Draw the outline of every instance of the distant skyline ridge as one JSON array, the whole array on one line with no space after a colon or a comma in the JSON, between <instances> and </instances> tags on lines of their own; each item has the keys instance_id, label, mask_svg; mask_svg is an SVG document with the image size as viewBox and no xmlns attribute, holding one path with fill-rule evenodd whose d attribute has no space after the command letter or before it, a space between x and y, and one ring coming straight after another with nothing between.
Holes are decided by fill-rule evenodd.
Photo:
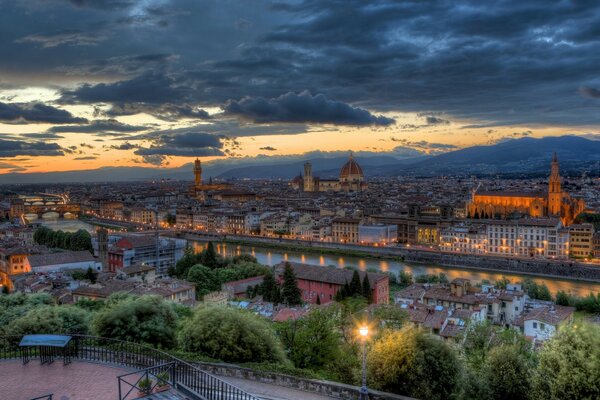
<instances>
[{"instance_id":1,"label":"distant skyline ridge","mask_svg":"<svg viewBox=\"0 0 600 400\"><path fill-rule=\"evenodd\" d=\"M489 146L475 146L431 156L415 155L406 157L390 152L381 153L369 152L354 153L354 157L359 161L366 177L414 175L484 174L545 174L554 152L558 155L563 172L567 174L571 171L597 170L600 162L600 140L592 140L575 136L513 139ZM339 174L340 168L348 159L348 151L330 153L318 152L283 157L279 156L216 160L202 163L203 176L226 180L239 178L268 179L292 179L302 171L304 163L309 160L312 164L314 173L325 178L336 178ZM175 168L107 167L93 170L38 173L16 173L0 175L0 184L127 181L168 179L194 181L194 164L190 163Z\"/></svg>"},{"instance_id":2,"label":"distant skyline ridge","mask_svg":"<svg viewBox=\"0 0 600 400\"><path fill-rule=\"evenodd\" d=\"M0 55L0 174L35 173L99 170L110 167L123 168L132 175L166 174L200 158L204 164L218 159L231 168L244 165L246 158L258 157L268 162L294 161L303 154L317 151L325 153L355 151L358 157L383 153L399 159L436 156L458 149L497 144L510 139L572 135L596 139L600 134L600 42L595 28L600 20L600 5L594 2L542 2L534 0L481 2L471 0L403 2L391 0L301 0L224 2L212 0L126 0L112 1L42 0L20 1L0 0ZM227 171L214 167L215 177Z\"/></svg>"}]
</instances>

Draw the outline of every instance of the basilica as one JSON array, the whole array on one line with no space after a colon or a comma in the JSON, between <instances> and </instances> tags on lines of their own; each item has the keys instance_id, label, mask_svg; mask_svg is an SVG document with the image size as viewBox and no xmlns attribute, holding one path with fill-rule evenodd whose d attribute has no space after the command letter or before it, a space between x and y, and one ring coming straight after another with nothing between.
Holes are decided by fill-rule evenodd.
<instances>
[{"instance_id":1,"label":"basilica","mask_svg":"<svg viewBox=\"0 0 600 400\"><path fill-rule=\"evenodd\" d=\"M547 192L506 192L502 191L482 192L474 192L467 208L468 213L470 218L507 218L516 214L526 215L532 217L559 217L565 226L572 224L577 215L584 211L586 205L582 199L575 199L561 189L561 180L556 152L553 157Z\"/></svg>"},{"instance_id":2,"label":"basilica","mask_svg":"<svg viewBox=\"0 0 600 400\"><path fill-rule=\"evenodd\" d=\"M304 175L299 175L292 180L290 184L294 189L306 192L355 192L365 190L367 187L362 169L356 161L351 153L347 162L342 167L338 179L323 179L313 176L312 171L312 165L309 161L304 164Z\"/></svg>"}]
</instances>

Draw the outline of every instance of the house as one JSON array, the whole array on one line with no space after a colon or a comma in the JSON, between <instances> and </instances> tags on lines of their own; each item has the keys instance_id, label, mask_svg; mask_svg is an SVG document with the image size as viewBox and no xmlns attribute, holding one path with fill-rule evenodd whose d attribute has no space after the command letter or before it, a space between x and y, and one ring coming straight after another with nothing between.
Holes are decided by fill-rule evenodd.
<instances>
[{"instance_id":1,"label":"house","mask_svg":"<svg viewBox=\"0 0 600 400\"><path fill-rule=\"evenodd\" d=\"M351 282L354 271L352 270L297 263L290 263L296 277L298 286L302 293L303 301L315 304L319 296L321 305L333 301L335 295L342 287L347 282ZM372 291L372 302L375 304L389 304L389 277L383 274L358 271L362 283L367 274ZM286 262L275 265L275 273L277 281L282 282L284 269Z\"/></svg>"},{"instance_id":2,"label":"house","mask_svg":"<svg viewBox=\"0 0 600 400\"><path fill-rule=\"evenodd\" d=\"M221 290L227 293L229 299L240 298L245 298L248 288L257 286L262 284L263 280L264 280L263 276L257 276L235 281L226 282L221 285Z\"/></svg>"},{"instance_id":3,"label":"house","mask_svg":"<svg viewBox=\"0 0 600 400\"><path fill-rule=\"evenodd\" d=\"M156 269L152 266L141 264L136 264L131 266L122 268L117 271L117 276L121 277L125 279L133 280L150 283L154 282L156 275Z\"/></svg>"},{"instance_id":4,"label":"house","mask_svg":"<svg viewBox=\"0 0 600 400\"><path fill-rule=\"evenodd\" d=\"M537 341L544 341L550 339L557 331L561 326L572 323L573 319L573 314L576 308L556 305L546 305L533 309L525 313L516 321L515 326L521 330L527 338Z\"/></svg>"},{"instance_id":5,"label":"house","mask_svg":"<svg viewBox=\"0 0 600 400\"><path fill-rule=\"evenodd\" d=\"M214 291L216 292L211 292L203 296L203 300L204 304L212 306L226 306L228 301L228 293L224 291Z\"/></svg>"},{"instance_id":6,"label":"house","mask_svg":"<svg viewBox=\"0 0 600 400\"><path fill-rule=\"evenodd\" d=\"M84 250L82 251L67 251L45 254L35 254L27 256L25 264L26 264L25 268L33 272L39 273L60 271L70 269L79 269L86 270L90 268L99 272L102 268L102 265L100 261L93 256L89 251Z\"/></svg>"}]
</instances>

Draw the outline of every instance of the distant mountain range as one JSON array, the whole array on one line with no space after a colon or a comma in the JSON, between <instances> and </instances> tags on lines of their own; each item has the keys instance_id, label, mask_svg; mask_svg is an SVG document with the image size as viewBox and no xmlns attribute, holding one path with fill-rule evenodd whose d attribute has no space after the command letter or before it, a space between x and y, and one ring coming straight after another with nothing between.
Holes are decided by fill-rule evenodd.
<instances>
[{"instance_id":1,"label":"distant mountain range","mask_svg":"<svg viewBox=\"0 0 600 400\"><path fill-rule=\"evenodd\" d=\"M547 174L553 152L557 152L562 171L596 170L596 174L600 173L600 142L576 136L560 136L562 137L528 138L514 139L488 146L476 146L429 157L425 156L407 159L399 159L388 153L377 155L357 158L366 176L385 176L414 175L423 176L457 174ZM12 173L0 175L0 184L88 182L103 182L170 179L181 180L192 180L192 163L175 168L107 167L91 170L41 173ZM252 159L227 159L203 164L203 174L206 179L211 176L223 179L248 178L290 179L302 172L305 160ZM324 178L333 178L338 176L340 168L347 160L347 156L339 157L311 159L314 175Z\"/></svg>"}]
</instances>

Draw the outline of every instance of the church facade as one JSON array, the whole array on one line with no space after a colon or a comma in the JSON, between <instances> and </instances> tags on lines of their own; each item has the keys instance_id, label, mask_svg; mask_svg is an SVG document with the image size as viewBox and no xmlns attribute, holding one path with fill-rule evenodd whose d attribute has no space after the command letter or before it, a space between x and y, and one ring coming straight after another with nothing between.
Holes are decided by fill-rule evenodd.
<instances>
[{"instance_id":1,"label":"church facade","mask_svg":"<svg viewBox=\"0 0 600 400\"><path fill-rule=\"evenodd\" d=\"M309 161L304 164L304 174L299 175L292 180L290 184L294 189L300 190L306 192L353 192L365 190L367 187L362 169L358 163L354 159L351 153L348 160L342 167L338 179L323 179L313 176L312 169L312 165Z\"/></svg>"},{"instance_id":2,"label":"church facade","mask_svg":"<svg viewBox=\"0 0 600 400\"><path fill-rule=\"evenodd\" d=\"M474 192L472 198L467 207L469 218L506 218L514 214L521 214L536 218L545 217L559 217L565 226L572 224L576 216L585 210L585 204L583 200L573 198L567 193L562 190L557 157L555 152L552 160L547 192L505 192L501 191L481 192Z\"/></svg>"}]
</instances>

